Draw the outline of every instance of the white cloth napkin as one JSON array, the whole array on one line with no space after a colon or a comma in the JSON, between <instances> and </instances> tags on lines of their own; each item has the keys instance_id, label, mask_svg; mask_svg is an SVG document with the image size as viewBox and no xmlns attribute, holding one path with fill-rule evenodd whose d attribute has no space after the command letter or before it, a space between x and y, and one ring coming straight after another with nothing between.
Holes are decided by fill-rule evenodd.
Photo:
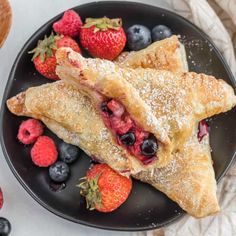
<instances>
[{"instance_id":1,"label":"white cloth napkin","mask_svg":"<svg viewBox=\"0 0 236 236\"><path fill-rule=\"evenodd\" d=\"M234 52L236 48L236 0L213 0L209 1L203 0L166 0L170 5L173 10L177 13L188 19L195 24L200 28L207 34L208 34L224 56L230 67L235 77L236 75L236 62ZM233 45L232 41L233 39L235 48L234 49Z\"/></svg>"},{"instance_id":2,"label":"white cloth napkin","mask_svg":"<svg viewBox=\"0 0 236 236\"><path fill-rule=\"evenodd\" d=\"M236 0L212 0L208 1L204 0L166 0L170 5L171 8L177 13L183 16L191 21L209 35L224 56L230 67L235 77L236 77L236 63L234 51L236 48ZM232 236L236 235L236 165L232 165L231 169L218 186L218 197L221 208L221 212L214 216L212 216L199 220L189 216L186 216L177 222L160 230L151 231L146 233L147 236L223 236Z\"/></svg>"}]
</instances>

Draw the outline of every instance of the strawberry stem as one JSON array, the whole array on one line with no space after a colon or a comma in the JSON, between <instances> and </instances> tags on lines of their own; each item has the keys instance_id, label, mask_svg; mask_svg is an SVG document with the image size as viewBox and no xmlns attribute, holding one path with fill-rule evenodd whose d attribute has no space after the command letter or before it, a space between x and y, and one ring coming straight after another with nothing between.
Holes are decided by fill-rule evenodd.
<instances>
[{"instance_id":1,"label":"strawberry stem","mask_svg":"<svg viewBox=\"0 0 236 236\"><path fill-rule=\"evenodd\" d=\"M57 49L56 42L58 40L62 37L58 35L54 35L53 33L53 31L49 37L48 37L45 35L43 40L39 40L37 44L37 47L27 53L32 54L33 54L32 61L37 57L39 56L41 61L44 62L45 60L45 56L48 57L52 57L53 55L53 51Z\"/></svg>"},{"instance_id":2,"label":"strawberry stem","mask_svg":"<svg viewBox=\"0 0 236 236\"><path fill-rule=\"evenodd\" d=\"M87 18L85 21L85 23L82 28L89 28L93 26L95 26L94 28L94 32L103 31L105 31L109 29L120 30L118 29L122 26L122 22L121 18L109 19L111 18L104 17L102 18Z\"/></svg>"},{"instance_id":3,"label":"strawberry stem","mask_svg":"<svg viewBox=\"0 0 236 236\"><path fill-rule=\"evenodd\" d=\"M86 205L87 209L92 210L94 210L96 206L100 206L102 205L102 201L99 189L98 182L100 175L97 176L97 177L90 180L86 177L79 179L84 181L77 186L80 188L80 194L85 197L86 201Z\"/></svg>"}]
</instances>

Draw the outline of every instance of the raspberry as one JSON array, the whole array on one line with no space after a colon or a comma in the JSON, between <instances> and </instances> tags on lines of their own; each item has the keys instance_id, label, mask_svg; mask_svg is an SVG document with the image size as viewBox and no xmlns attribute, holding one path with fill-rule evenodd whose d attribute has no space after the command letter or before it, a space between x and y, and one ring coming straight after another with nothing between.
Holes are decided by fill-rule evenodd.
<instances>
[{"instance_id":1,"label":"raspberry","mask_svg":"<svg viewBox=\"0 0 236 236\"><path fill-rule=\"evenodd\" d=\"M3 194L1 188L0 189L0 210L2 208L3 204Z\"/></svg>"},{"instance_id":2,"label":"raspberry","mask_svg":"<svg viewBox=\"0 0 236 236\"><path fill-rule=\"evenodd\" d=\"M40 136L35 143L31 150L31 157L34 164L40 167L47 167L51 165L56 162L58 155L58 154L55 143L54 142L52 139L46 136Z\"/></svg>"},{"instance_id":3,"label":"raspberry","mask_svg":"<svg viewBox=\"0 0 236 236\"><path fill-rule=\"evenodd\" d=\"M73 37L78 36L82 25L82 22L80 17L75 11L71 10L66 10L62 18L58 21L53 24L53 30L57 33L65 35L63 36L68 36Z\"/></svg>"},{"instance_id":4,"label":"raspberry","mask_svg":"<svg viewBox=\"0 0 236 236\"><path fill-rule=\"evenodd\" d=\"M33 119L29 119L23 122L22 122L19 128L17 137L21 143L22 142L24 144L30 144L35 142L39 136L41 136L43 132L43 125L37 120Z\"/></svg>"}]
</instances>

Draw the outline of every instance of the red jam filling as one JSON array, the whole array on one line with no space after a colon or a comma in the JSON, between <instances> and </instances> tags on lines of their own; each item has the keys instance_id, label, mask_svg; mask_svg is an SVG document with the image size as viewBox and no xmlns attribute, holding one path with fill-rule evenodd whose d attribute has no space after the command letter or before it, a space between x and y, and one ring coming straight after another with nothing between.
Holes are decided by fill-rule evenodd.
<instances>
[{"instance_id":1,"label":"red jam filling","mask_svg":"<svg viewBox=\"0 0 236 236\"><path fill-rule=\"evenodd\" d=\"M114 100L104 101L101 105L102 116L105 124L112 132L117 138L118 144L125 148L130 154L134 156L138 159L144 164L148 164L152 162L156 159L156 153L158 146L157 141L153 134L145 131L140 127L136 123L131 117L125 109L123 105L118 102Z\"/></svg>"},{"instance_id":2,"label":"red jam filling","mask_svg":"<svg viewBox=\"0 0 236 236\"><path fill-rule=\"evenodd\" d=\"M209 127L205 120L203 120L199 122L198 129L198 136L197 134L198 138L198 141L201 142L204 136L206 136L209 132Z\"/></svg>"}]
</instances>

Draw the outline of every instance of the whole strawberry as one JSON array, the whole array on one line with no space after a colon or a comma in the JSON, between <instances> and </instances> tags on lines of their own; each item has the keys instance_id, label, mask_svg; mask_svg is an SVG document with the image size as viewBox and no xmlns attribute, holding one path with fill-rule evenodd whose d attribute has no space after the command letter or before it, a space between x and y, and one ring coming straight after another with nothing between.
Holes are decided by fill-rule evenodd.
<instances>
[{"instance_id":1,"label":"whole strawberry","mask_svg":"<svg viewBox=\"0 0 236 236\"><path fill-rule=\"evenodd\" d=\"M132 183L131 179L123 176L111 169L108 165L104 164L96 164L88 171L85 178L83 178L84 182L79 185L80 189L80 194L86 198L87 208L91 210L95 209L101 212L110 212L118 208L121 204L125 202L129 195L131 191L132 187Z\"/></svg>"},{"instance_id":2,"label":"whole strawberry","mask_svg":"<svg viewBox=\"0 0 236 236\"><path fill-rule=\"evenodd\" d=\"M121 19L110 19L105 17L103 18L96 18L98 19L91 18L87 18L85 22L80 31L80 41L83 47L87 49L92 56L104 59L112 60L116 58L120 54L124 48L126 43L126 36L124 31L122 27L122 23Z\"/></svg>"},{"instance_id":3,"label":"whole strawberry","mask_svg":"<svg viewBox=\"0 0 236 236\"><path fill-rule=\"evenodd\" d=\"M71 38L67 36L62 36L51 34L49 37L45 36L43 40L39 40L38 43L37 47L28 53L34 53L32 60L34 63L36 70L41 74L47 78L50 79L58 80L60 78L56 75L55 71L57 62L56 61L55 53L58 48L63 47L69 47L73 49L75 51L80 53L80 49L76 41Z\"/></svg>"},{"instance_id":4,"label":"whole strawberry","mask_svg":"<svg viewBox=\"0 0 236 236\"><path fill-rule=\"evenodd\" d=\"M82 22L80 17L75 11L71 10L67 10L63 15L63 17L58 21L53 24L53 29L56 33L61 34L67 36L74 37L78 36L82 25Z\"/></svg>"}]
</instances>

